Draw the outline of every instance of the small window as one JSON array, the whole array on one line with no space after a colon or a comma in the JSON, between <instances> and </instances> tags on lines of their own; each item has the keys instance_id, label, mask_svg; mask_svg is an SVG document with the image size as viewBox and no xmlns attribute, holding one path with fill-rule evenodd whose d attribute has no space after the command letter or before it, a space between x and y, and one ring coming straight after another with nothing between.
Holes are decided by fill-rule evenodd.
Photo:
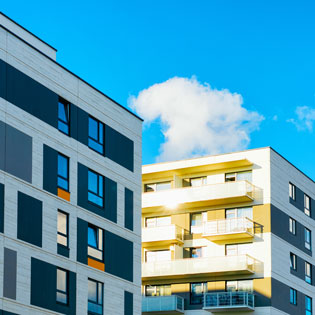
<instances>
[{"instance_id":1,"label":"small window","mask_svg":"<svg viewBox=\"0 0 315 315\"><path fill-rule=\"evenodd\" d=\"M207 184L207 177L198 177L194 178L190 178L189 181L189 186L194 187L199 187Z\"/></svg>"},{"instance_id":2,"label":"small window","mask_svg":"<svg viewBox=\"0 0 315 315\"><path fill-rule=\"evenodd\" d=\"M196 248L190 248L190 258L201 258L203 256L202 253L202 247L198 247Z\"/></svg>"},{"instance_id":3,"label":"small window","mask_svg":"<svg viewBox=\"0 0 315 315\"><path fill-rule=\"evenodd\" d=\"M204 293L208 292L207 291L207 283L191 283L190 292L191 305L192 304L203 304Z\"/></svg>"},{"instance_id":4,"label":"small window","mask_svg":"<svg viewBox=\"0 0 315 315\"><path fill-rule=\"evenodd\" d=\"M146 251L145 254L145 261L150 263L152 262L169 261L171 260L171 251L169 250L157 250L153 251Z\"/></svg>"},{"instance_id":5,"label":"small window","mask_svg":"<svg viewBox=\"0 0 315 315\"><path fill-rule=\"evenodd\" d=\"M167 226L171 225L171 216L165 216L163 217L156 217L146 218L145 221L145 226L149 228L151 228L163 226Z\"/></svg>"},{"instance_id":6,"label":"small window","mask_svg":"<svg viewBox=\"0 0 315 315\"><path fill-rule=\"evenodd\" d=\"M56 298L57 302L64 304L68 304L68 271L58 268L57 269L57 290Z\"/></svg>"},{"instance_id":7,"label":"small window","mask_svg":"<svg viewBox=\"0 0 315 315\"><path fill-rule=\"evenodd\" d=\"M293 200L297 199L296 198L296 186L294 184L290 183L289 184L289 197Z\"/></svg>"},{"instance_id":8,"label":"small window","mask_svg":"<svg viewBox=\"0 0 315 315\"><path fill-rule=\"evenodd\" d=\"M58 244L68 247L68 240L69 226L68 228L69 222L69 218L68 214L60 210L58 210L58 225L57 240Z\"/></svg>"},{"instance_id":9,"label":"small window","mask_svg":"<svg viewBox=\"0 0 315 315\"><path fill-rule=\"evenodd\" d=\"M289 232L293 234L294 235L296 235L296 220L295 220L291 218L289 218Z\"/></svg>"},{"instance_id":10,"label":"small window","mask_svg":"<svg viewBox=\"0 0 315 315\"><path fill-rule=\"evenodd\" d=\"M88 314L98 314L102 315L103 313L103 283L90 279L88 279Z\"/></svg>"},{"instance_id":11,"label":"small window","mask_svg":"<svg viewBox=\"0 0 315 315\"><path fill-rule=\"evenodd\" d=\"M104 154L104 124L97 120L95 118L89 117L89 126L88 145L89 147L94 150L101 154Z\"/></svg>"},{"instance_id":12,"label":"small window","mask_svg":"<svg viewBox=\"0 0 315 315\"><path fill-rule=\"evenodd\" d=\"M58 156L58 187L66 191L69 191L69 158L59 153Z\"/></svg>"},{"instance_id":13,"label":"small window","mask_svg":"<svg viewBox=\"0 0 315 315\"><path fill-rule=\"evenodd\" d=\"M305 194L304 197L304 213L308 216L312 215L311 214L311 201L309 196Z\"/></svg>"},{"instance_id":14,"label":"small window","mask_svg":"<svg viewBox=\"0 0 315 315\"><path fill-rule=\"evenodd\" d=\"M290 268L295 271L297 270L297 258L295 254L291 253L290 254Z\"/></svg>"},{"instance_id":15,"label":"small window","mask_svg":"<svg viewBox=\"0 0 315 315\"><path fill-rule=\"evenodd\" d=\"M290 288L290 304L297 305L297 291L294 289Z\"/></svg>"},{"instance_id":16,"label":"small window","mask_svg":"<svg viewBox=\"0 0 315 315\"><path fill-rule=\"evenodd\" d=\"M148 296L170 296L171 294L171 285L146 285L145 288L145 295Z\"/></svg>"},{"instance_id":17,"label":"small window","mask_svg":"<svg viewBox=\"0 0 315 315\"><path fill-rule=\"evenodd\" d=\"M167 182L162 182L146 184L144 186L144 191L147 192L154 192L158 191L167 190L171 189L171 181L165 181Z\"/></svg>"},{"instance_id":18,"label":"small window","mask_svg":"<svg viewBox=\"0 0 315 315\"><path fill-rule=\"evenodd\" d=\"M69 103L64 100L60 99L59 98L58 107L58 130L67 135L69 135L69 123L70 119L69 110Z\"/></svg>"},{"instance_id":19,"label":"small window","mask_svg":"<svg viewBox=\"0 0 315 315\"><path fill-rule=\"evenodd\" d=\"M307 296L305 296L305 314L308 315L312 315L312 298Z\"/></svg>"},{"instance_id":20,"label":"small window","mask_svg":"<svg viewBox=\"0 0 315 315\"><path fill-rule=\"evenodd\" d=\"M96 227L92 225L88 225L88 256L98 260L103 261L103 246L104 242L103 237L103 230L100 228Z\"/></svg>"},{"instance_id":21,"label":"small window","mask_svg":"<svg viewBox=\"0 0 315 315\"><path fill-rule=\"evenodd\" d=\"M89 170L88 173L88 200L93 203L101 207L103 207L104 203L104 177L101 175L93 171Z\"/></svg>"},{"instance_id":22,"label":"small window","mask_svg":"<svg viewBox=\"0 0 315 315\"><path fill-rule=\"evenodd\" d=\"M311 231L309 229L305 228L304 227L305 243L305 248L309 250L311 250Z\"/></svg>"},{"instance_id":23,"label":"small window","mask_svg":"<svg viewBox=\"0 0 315 315\"><path fill-rule=\"evenodd\" d=\"M191 225L190 230L192 234L196 233L194 234L202 233L203 229L203 223L207 221L207 212L204 212L200 213L191 213L190 217L191 223Z\"/></svg>"},{"instance_id":24,"label":"small window","mask_svg":"<svg viewBox=\"0 0 315 315\"><path fill-rule=\"evenodd\" d=\"M238 291L243 292L247 292L252 293L253 291L253 280L240 280L238 281L226 281L226 291L229 292L236 292Z\"/></svg>"},{"instance_id":25,"label":"small window","mask_svg":"<svg viewBox=\"0 0 315 315\"><path fill-rule=\"evenodd\" d=\"M313 265L309 264L311 263L305 262L305 281L310 284L312 284L312 270L311 266Z\"/></svg>"},{"instance_id":26,"label":"small window","mask_svg":"<svg viewBox=\"0 0 315 315\"><path fill-rule=\"evenodd\" d=\"M242 171L240 172L226 173L225 176L225 182L238 181L247 180L245 181L252 182L252 171Z\"/></svg>"}]
</instances>

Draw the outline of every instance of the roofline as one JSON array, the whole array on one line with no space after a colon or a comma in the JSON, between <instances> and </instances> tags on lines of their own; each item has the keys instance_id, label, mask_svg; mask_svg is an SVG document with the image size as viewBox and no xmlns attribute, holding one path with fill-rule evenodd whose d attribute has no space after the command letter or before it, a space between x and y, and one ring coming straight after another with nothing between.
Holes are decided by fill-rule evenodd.
<instances>
[{"instance_id":1,"label":"roofline","mask_svg":"<svg viewBox=\"0 0 315 315\"><path fill-rule=\"evenodd\" d=\"M24 27L9 17L1 11L0 12L1 16L2 15L9 20L28 33L33 36L40 41L51 48L52 49L57 52L57 49L52 46L37 36L33 33L28 30Z\"/></svg>"},{"instance_id":2,"label":"roofline","mask_svg":"<svg viewBox=\"0 0 315 315\"><path fill-rule=\"evenodd\" d=\"M72 75L77 78L90 87L94 90L102 95L120 107L128 112L141 121L143 121L143 119L134 113L130 110L120 104L101 91L96 88L86 81L63 66L55 60L48 56L37 48L32 45L25 40L14 33L1 24L0 23L0 27L26 44L30 47L35 50L42 55Z\"/></svg>"}]
</instances>

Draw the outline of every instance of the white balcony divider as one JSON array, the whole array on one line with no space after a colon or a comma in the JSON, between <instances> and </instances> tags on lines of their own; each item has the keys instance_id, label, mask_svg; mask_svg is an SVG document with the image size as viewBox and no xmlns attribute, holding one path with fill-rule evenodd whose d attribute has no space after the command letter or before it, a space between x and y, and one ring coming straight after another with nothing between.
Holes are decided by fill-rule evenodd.
<instances>
[{"instance_id":1,"label":"white balcony divider","mask_svg":"<svg viewBox=\"0 0 315 315\"><path fill-rule=\"evenodd\" d=\"M254 309L254 296L252 293L244 292L220 292L216 293L205 293L204 298L204 309L232 309L243 308Z\"/></svg>"},{"instance_id":2,"label":"white balcony divider","mask_svg":"<svg viewBox=\"0 0 315 315\"><path fill-rule=\"evenodd\" d=\"M248 255L238 255L236 256L225 256L201 258L195 258L172 260L168 261L148 262L142 264L142 278L149 277L176 276L184 275L220 273L238 271L246 271L249 273L254 273L256 260Z\"/></svg>"},{"instance_id":3,"label":"white balcony divider","mask_svg":"<svg viewBox=\"0 0 315 315\"><path fill-rule=\"evenodd\" d=\"M142 229L142 242L152 242L159 241L174 240L174 239L178 240L182 242L184 241L184 229L178 226L173 224L173 225L162 226L152 227L147 227Z\"/></svg>"},{"instance_id":4,"label":"white balcony divider","mask_svg":"<svg viewBox=\"0 0 315 315\"><path fill-rule=\"evenodd\" d=\"M227 234L240 233L248 233L254 235L254 222L245 216L244 218L237 218L217 220L209 221L204 223L203 230L203 236L211 236Z\"/></svg>"},{"instance_id":5,"label":"white balcony divider","mask_svg":"<svg viewBox=\"0 0 315 315\"><path fill-rule=\"evenodd\" d=\"M145 297L142 298L142 312L146 312L173 311L184 312L184 300L183 298L176 295L172 295L168 296Z\"/></svg>"}]
</instances>

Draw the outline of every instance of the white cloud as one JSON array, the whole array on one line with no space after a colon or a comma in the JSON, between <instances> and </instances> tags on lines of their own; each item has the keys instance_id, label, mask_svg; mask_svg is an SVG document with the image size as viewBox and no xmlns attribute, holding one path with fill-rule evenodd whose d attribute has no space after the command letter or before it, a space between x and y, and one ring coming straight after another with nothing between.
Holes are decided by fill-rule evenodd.
<instances>
[{"instance_id":1,"label":"white cloud","mask_svg":"<svg viewBox=\"0 0 315 315\"><path fill-rule=\"evenodd\" d=\"M292 118L287 120L287 122L293 123L297 128L300 131L307 130L310 132L314 131L313 130L313 124L315 121L315 108L313 108L306 106L300 106L296 108L295 112L297 116L297 118L296 119Z\"/></svg>"},{"instance_id":2,"label":"white cloud","mask_svg":"<svg viewBox=\"0 0 315 315\"><path fill-rule=\"evenodd\" d=\"M129 97L129 105L145 120L145 124L148 125L152 122L158 120L160 121L165 140L161 145L160 150L160 155L156 160L163 161L187 158L207 154L215 154L244 149L249 145L251 132L258 129L260 124L264 117L258 113L253 111L249 111L243 107L243 100L241 95L236 93L232 93L225 89L221 90L212 89L208 84L201 84L195 77L189 78L174 77L162 83L153 85L147 89L143 90L136 96Z\"/></svg>"}]
</instances>

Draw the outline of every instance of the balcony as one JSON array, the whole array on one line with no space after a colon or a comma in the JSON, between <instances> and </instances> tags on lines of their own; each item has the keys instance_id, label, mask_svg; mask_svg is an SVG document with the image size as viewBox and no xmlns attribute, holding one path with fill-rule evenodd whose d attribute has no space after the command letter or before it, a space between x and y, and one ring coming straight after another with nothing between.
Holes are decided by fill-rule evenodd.
<instances>
[{"instance_id":1,"label":"balcony","mask_svg":"<svg viewBox=\"0 0 315 315\"><path fill-rule=\"evenodd\" d=\"M163 226L143 228L142 231L142 245L147 248L152 246L163 245L179 244L183 244L184 240L184 229L176 225L166 225L168 226Z\"/></svg>"},{"instance_id":2,"label":"balcony","mask_svg":"<svg viewBox=\"0 0 315 315\"><path fill-rule=\"evenodd\" d=\"M241 255L237 256L222 256L218 257L196 258L183 259L164 261L142 263L142 282L158 280L164 280L168 279L183 283L189 280L193 280L197 282L200 280L205 281L210 280L214 277L221 275L239 275L244 274L250 275L254 273L256 268L257 262L256 260L248 255Z\"/></svg>"},{"instance_id":3,"label":"balcony","mask_svg":"<svg viewBox=\"0 0 315 315\"><path fill-rule=\"evenodd\" d=\"M206 185L197 187L191 187L177 188L161 191L144 193L142 196L142 208L144 213L160 211L166 213L170 212L174 213L178 210L208 206L232 204L253 201L257 188L249 182L244 180L244 181L229 182L223 183Z\"/></svg>"},{"instance_id":4,"label":"balcony","mask_svg":"<svg viewBox=\"0 0 315 315\"><path fill-rule=\"evenodd\" d=\"M204 305L203 309L212 312L227 312L248 311L254 311L254 296L252 293L244 292L221 292L219 293L205 293L204 300Z\"/></svg>"},{"instance_id":5,"label":"balcony","mask_svg":"<svg viewBox=\"0 0 315 315\"><path fill-rule=\"evenodd\" d=\"M209 221L204 224L203 228L203 232L202 236L210 240L210 241L217 242L229 240L237 240L241 239L250 240L254 237L255 233L262 233L262 227L260 224L256 223L251 220L247 218L234 218L232 219L228 219Z\"/></svg>"},{"instance_id":6,"label":"balcony","mask_svg":"<svg viewBox=\"0 0 315 315\"><path fill-rule=\"evenodd\" d=\"M160 315L165 314L184 314L184 299L181 297L174 295L169 296L147 297L142 297L142 314L148 314L152 315L156 314Z\"/></svg>"}]
</instances>

